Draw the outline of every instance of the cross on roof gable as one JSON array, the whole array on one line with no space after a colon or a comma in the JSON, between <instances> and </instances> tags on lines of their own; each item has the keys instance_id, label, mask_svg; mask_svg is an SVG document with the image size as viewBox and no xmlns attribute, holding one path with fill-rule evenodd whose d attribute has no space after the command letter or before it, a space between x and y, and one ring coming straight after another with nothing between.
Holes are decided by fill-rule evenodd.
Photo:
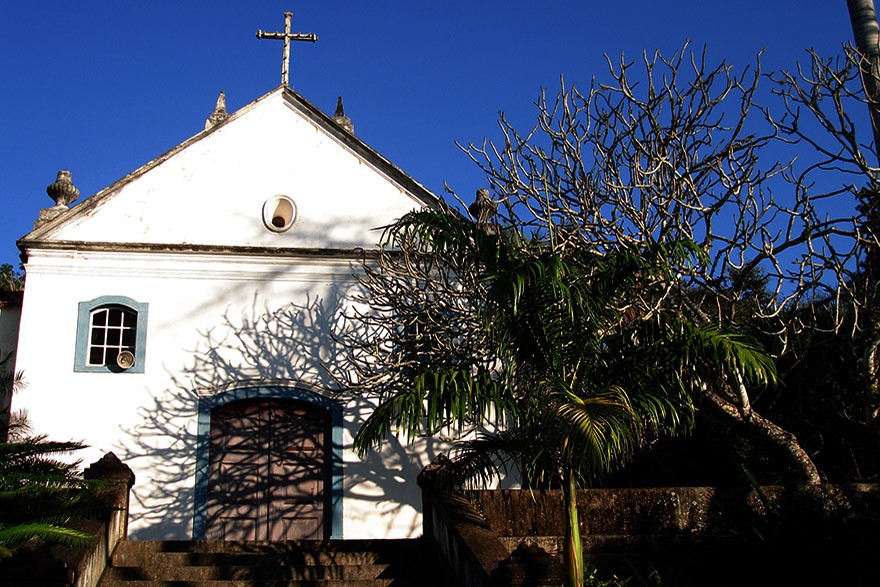
<instances>
[{"instance_id":1,"label":"cross on roof gable","mask_svg":"<svg viewBox=\"0 0 880 587\"><path fill-rule=\"evenodd\" d=\"M285 87L289 87L289 63L290 41L302 41L317 42L318 38L316 34L312 33L291 33L291 23L292 13L288 11L284 13L285 19L285 28L284 32L265 32L261 30L257 30L256 37L259 39L278 39L283 40L282 70L281 77L281 85Z\"/></svg>"}]
</instances>

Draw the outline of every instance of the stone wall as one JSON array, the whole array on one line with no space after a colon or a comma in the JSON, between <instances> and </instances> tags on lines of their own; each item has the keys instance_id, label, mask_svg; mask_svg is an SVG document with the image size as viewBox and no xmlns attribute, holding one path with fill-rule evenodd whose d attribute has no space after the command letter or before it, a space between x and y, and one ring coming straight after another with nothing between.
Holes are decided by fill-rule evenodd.
<instances>
[{"instance_id":1,"label":"stone wall","mask_svg":"<svg viewBox=\"0 0 880 587\"><path fill-rule=\"evenodd\" d=\"M658 572L664 585L823 584L880 585L880 572L872 562L880 542L880 484L855 484L788 487L732 488L694 487L586 490L579 493L579 518L586 562L600 571L600 579ZM425 534L431 536L453 569L461 569L459 580L464 587L495 585L558 585L561 571L560 558L564 520L561 491L486 490L482 491L444 490L433 484L429 471L420 478L424 501Z\"/></svg>"}]
</instances>

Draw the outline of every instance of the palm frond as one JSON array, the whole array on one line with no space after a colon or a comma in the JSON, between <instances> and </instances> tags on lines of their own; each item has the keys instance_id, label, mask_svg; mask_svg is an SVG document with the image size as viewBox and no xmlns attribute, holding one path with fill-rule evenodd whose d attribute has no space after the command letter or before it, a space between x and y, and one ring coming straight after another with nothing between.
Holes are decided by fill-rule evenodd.
<instances>
[{"instance_id":1,"label":"palm frond","mask_svg":"<svg viewBox=\"0 0 880 587\"><path fill-rule=\"evenodd\" d=\"M445 428L458 429L483 422L492 417L499 419L515 406L509 388L501 382L492 378L490 373L483 371L472 373L470 368L453 368L449 367L418 373L409 380L407 388L388 394L379 404L356 434L354 444L358 454L364 455L366 451L379 446L387 434L397 431L409 437L414 437L437 433Z\"/></svg>"},{"instance_id":2,"label":"palm frond","mask_svg":"<svg viewBox=\"0 0 880 587\"><path fill-rule=\"evenodd\" d=\"M9 555L29 538L36 536L46 541L75 545L85 544L92 536L65 526L70 520L91 517L100 510L101 506L94 493L103 483L84 480L78 472L79 461L55 458L83 448L83 444L78 442L57 442L49 440L45 435L24 436L29 427L23 418L14 424L14 442L0 442L0 557Z\"/></svg>"},{"instance_id":3,"label":"palm frond","mask_svg":"<svg viewBox=\"0 0 880 587\"><path fill-rule=\"evenodd\" d=\"M518 469L522 451L522 447L513 433L505 430L490 434L486 433L479 434L474 438L457 441L453 446L451 453L451 461L448 466L448 481L459 485L475 481L483 485L487 484L512 470Z\"/></svg>"},{"instance_id":4,"label":"palm frond","mask_svg":"<svg viewBox=\"0 0 880 587\"><path fill-rule=\"evenodd\" d=\"M44 541L58 543L70 546L85 546L90 544L96 539L94 535L75 529L47 523L30 523L11 526L0 526L0 543L4 548L0 548L0 559L4 553L10 555L19 547L33 537L37 537Z\"/></svg>"},{"instance_id":5,"label":"palm frond","mask_svg":"<svg viewBox=\"0 0 880 587\"><path fill-rule=\"evenodd\" d=\"M393 311L400 300L415 319L445 291L464 292L457 298L469 311L468 328L480 330L480 359L452 361L425 350L412 362L404 354L392 356L397 376L387 378L377 408L356 435L355 444L361 454L395 431L415 435L498 424L500 431L480 435L456 446L457 478L489 479L507 467L516 466L528 486L558 484L563 470L574 472L583 482L633 455L650 435L687 433L693 425L693 391L711 378L734 372L755 386L773 384L776 376L773 362L753 339L708 325L697 325L687 320L675 303L683 287L679 279L707 260L705 252L692 240L613 245L599 252L565 245L554 237L526 237L522 227L510 226L494 233L448 210L411 212L383 231L383 245L399 251L399 257L387 257L387 274L365 270L372 280L387 278L394 295L381 296L383 311ZM441 274L446 287L433 287L430 281ZM414 341L431 347L429 337Z\"/></svg>"}]
</instances>

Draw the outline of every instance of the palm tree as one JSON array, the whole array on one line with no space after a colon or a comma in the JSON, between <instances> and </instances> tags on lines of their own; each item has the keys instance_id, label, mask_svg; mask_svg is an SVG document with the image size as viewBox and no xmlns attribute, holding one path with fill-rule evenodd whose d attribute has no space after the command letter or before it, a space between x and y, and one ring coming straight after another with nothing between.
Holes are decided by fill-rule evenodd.
<instances>
[{"instance_id":1,"label":"palm tree","mask_svg":"<svg viewBox=\"0 0 880 587\"><path fill-rule=\"evenodd\" d=\"M11 352L3 356L0 348L0 442L6 442L8 435L11 400L14 393L26 386L22 372L14 372L11 366L14 356Z\"/></svg>"},{"instance_id":2,"label":"palm tree","mask_svg":"<svg viewBox=\"0 0 880 587\"><path fill-rule=\"evenodd\" d=\"M26 419L19 415L11 420L9 442L0 442L0 560L10 556L29 539L36 537L44 541L78 546L90 543L95 536L65 526L69 521L94 514L96 507L92 489L97 486L96 482L83 480L77 471L79 462L65 462L55 457L68 454L84 447L80 442L52 442L44 435L31 435Z\"/></svg>"},{"instance_id":3,"label":"palm tree","mask_svg":"<svg viewBox=\"0 0 880 587\"><path fill-rule=\"evenodd\" d=\"M877 101L880 96L880 47L877 42L880 38L880 30L873 0L847 0L847 6L850 18L857 50L860 57L859 66L862 80L868 101L869 113L874 134L875 146L875 153L880 159L880 106Z\"/></svg>"},{"instance_id":4,"label":"palm tree","mask_svg":"<svg viewBox=\"0 0 880 587\"><path fill-rule=\"evenodd\" d=\"M425 361L411 379L412 387L387 393L355 437L355 446L362 452L378 445L385 433L395 430L411 436L453 426L500 426L500 431L460 445L454 474L488 476L511 464L518 468L525 484L562 487L566 512L566 533L563 553L568 586L582 586L584 575L577 507L577 490L633 454L650 435L688 431L693 409L691 399L702 385L711 385L718 377L737 376L759 383L769 383L776 377L772 360L748 339L707 325L698 326L682 318L672 305L678 286L677 269L701 259L700 250L691 242L622 247L603 254L555 246L553 241L530 239L514 229L490 232L472 222L444 212L414 212L389 227L390 242L419 248L422 254L433 254L452 267L461 289L477 291L471 300L491 353L479 361L441 364Z\"/></svg>"}]
</instances>

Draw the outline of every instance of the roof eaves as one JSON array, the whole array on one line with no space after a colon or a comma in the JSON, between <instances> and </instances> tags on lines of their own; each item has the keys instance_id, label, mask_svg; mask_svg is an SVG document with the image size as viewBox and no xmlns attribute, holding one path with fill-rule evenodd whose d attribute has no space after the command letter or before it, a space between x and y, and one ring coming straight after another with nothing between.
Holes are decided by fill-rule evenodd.
<instances>
[{"instance_id":1,"label":"roof eaves","mask_svg":"<svg viewBox=\"0 0 880 587\"><path fill-rule=\"evenodd\" d=\"M229 116L227 120L208 129L203 130L159 156L155 158L91 196L84 199L78 204L36 229L22 237L17 243L21 249L20 243L24 241L39 241L78 218L91 212L100 206L122 188L183 150L207 137L233 120L239 118L275 94L283 89L279 87L260 97L239 109Z\"/></svg>"},{"instance_id":2,"label":"roof eaves","mask_svg":"<svg viewBox=\"0 0 880 587\"><path fill-rule=\"evenodd\" d=\"M339 249L306 247L282 247L239 245L215 245L184 243L141 243L78 241L34 241L22 238L19 242L24 249L37 248L44 250L120 253L148 253L169 254L180 253L191 254L245 256L251 257L292 258L311 257L344 259L370 257L377 255L378 249L354 248Z\"/></svg>"},{"instance_id":3,"label":"roof eaves","mask_svg":"<svg viewBox=\"0 0 880 587\"><path fill-rule=\"evenodd\" d=\"M342 128L336 121L293 90L285 87L281 88L290 105L294 107L299 107L300 112L307 116L340 143L344 145L377 168L402 188L411 193L424 205L432 209L437 209L443 206L443 201L436 195L414 179L358 137Z\"/></svg>"},{"instance_id":4,"label":"roof eaves","mask_svg":"<svg viewBox=\"0 0 880 587\"><path fill-rule=\"evenodd\" d=\"M281 93L289 105L308 117L336 140L379 169L402 188L415 196L423 205L432 209L439 209L445 207L442 200L356 136L343 129L336 121L287 86L279 86L234 112L227 120L208 129L203 130L103 189L22 237L16 242L24 262L27 248L36 245L58 230L79 218L91 213L127 185L180 152L245 114L276 94Z\"/></svg>"}]
</instances>

